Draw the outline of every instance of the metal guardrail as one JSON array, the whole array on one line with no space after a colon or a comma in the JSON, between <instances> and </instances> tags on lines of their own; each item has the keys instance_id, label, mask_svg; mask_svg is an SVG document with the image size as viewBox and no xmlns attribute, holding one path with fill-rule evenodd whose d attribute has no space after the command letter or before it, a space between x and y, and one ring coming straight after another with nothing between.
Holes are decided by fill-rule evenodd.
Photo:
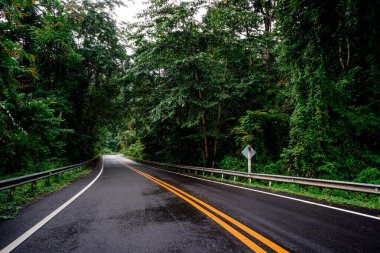
<instances>
[{"instance_id":1,"label":"metal guardrail","mask_svg":"<svg viewBox=\"0 0 380 253\"><path fill-rule=\"evenodd\" d=\"M48 178L54 175L55 175L75 169L82 167L87 165L96 159L98 158L96 157L91 160L77 164L72 165L40 172L19 177L2 180L0 180L0 191L2 190L11 189L24 184L35 182L42 179Z\"/></svg>"},{"instance_id":2,"label":"metal guardrail","mask_svg":"<svg viewBox=\"0 0 380 253\"><path fill-rule=\"evenodd\" d=\"M189 166L169 164L149 161L144 160L135 158L131 158L131 159L141 163L147 165L164 169L173 169L186 170L198 172L200 171L204 173L204 172L217 174L221 174L223 179L225 175L233 176L234 178L238 177L242 178L255 179L269 181L269 186L271 186L272 182L279 182L297 184L309 186L313 186L350 191L367 193L379 195L379 202L380 200L380 185L374 184L359 183L342 181L298 177L265 174L253 173L249 174L246 172L242 172L238 171L209 168Z\"/></svg>"}]
</instances>

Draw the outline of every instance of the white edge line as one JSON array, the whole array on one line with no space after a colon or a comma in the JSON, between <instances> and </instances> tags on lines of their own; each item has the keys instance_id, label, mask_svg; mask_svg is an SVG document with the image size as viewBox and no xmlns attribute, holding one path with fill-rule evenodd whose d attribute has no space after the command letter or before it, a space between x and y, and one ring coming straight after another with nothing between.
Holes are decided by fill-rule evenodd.
<instances>
[{"instance_id":1,"label":"white edge line","mask_svg":"<svg viewBox=\"0 0 380 253\"><path fill-rule=\"evenodd\" d=\"M225 185L231 187L233 187L246 190L260 193L274 196L287 199L296 201L312 205L314 205L331 209L344 212L361 216L374 219L380 221L380 217L378 217L362 213L349 210L335 207L322 204L304 200L296 198L285 196L273 193L258 190L250 188L239 186L212 180L192 176L175 172L165 170L153 167L136 162L127 158L124 158L138 164L154 169L162 171L179 175L204 181Z\"/></svg>"},{"instance_id":2,"label":"white edge line","mask_svg":"<svg viewBox=\"0 0 380 253\"><path fill-rule=\"evenodd\" d=\"M102 155L102 167L99 173L94 180L89 183L88 185L75 195L66 202L59 207L31 228L24 233L11 243L0 251L0 253L8 253L15 249L18 246L38 230L70 204L82 194L95 183L102 173L103 172L104 164L104 158Z\"/></svg>"}]
</instances>

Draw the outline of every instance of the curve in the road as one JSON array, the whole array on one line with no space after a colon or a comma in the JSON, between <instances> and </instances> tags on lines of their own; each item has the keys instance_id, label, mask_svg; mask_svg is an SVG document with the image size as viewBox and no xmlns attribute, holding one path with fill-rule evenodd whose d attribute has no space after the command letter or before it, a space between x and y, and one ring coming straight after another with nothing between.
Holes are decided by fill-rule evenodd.
<instances>
[{"instance_id":1,"label":"curve in the road","mask_svg":"<svg viewBox=\"0 0 380 253\"><path fill-rule=\"evenodd\" d=\"M222 252L287 252L349 252L380 252L380 243L378 236L380 222L365 216L310 204L300 201L292 201L288 198L221 183L156 169L126 159L121 156L105 156L104 161L104 171L99 176L102 166L98 166L88 177L84 177L68 187L26 207L16 219L0 222L0 244L2 249L15 241L37 224L43 225L13 250L17 253L44 252L90 252L94 253L111 252ZM96 179L99 178L93 186L58 213L48 222L44 218L61 206ZM38 223L44 219L47 224Z\"/></svg>"}]
</instances>

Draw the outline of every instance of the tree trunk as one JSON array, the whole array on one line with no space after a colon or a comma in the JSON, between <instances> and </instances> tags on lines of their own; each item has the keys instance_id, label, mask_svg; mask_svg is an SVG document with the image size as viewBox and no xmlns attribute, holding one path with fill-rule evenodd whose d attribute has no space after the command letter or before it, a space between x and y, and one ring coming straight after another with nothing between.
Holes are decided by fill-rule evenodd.
<instances>
[{"instance_id":1,"label":"tree trunk","mask_svg":"<svg viewBox=\"0 0 380 253\"><path fill-rule=\"evenodd\" d=\"M206 160L206 165L208 164L209 156L208 144L207 131L207 127L205 113L203 110L202 117L202 126L203 144L204 148L203 149L203 155L205 162ZM198 96L199 100L203 100L203 95L201 91L199 89L198 94ZM195 78L198 83L199 83L199 77L197 72L195 72Z\"/></svg>"},{"instance_id":2,"label":"tree trunk","mask_svg":"<svg viewBox=\"0 0 380 253\"><path fill-rule=\"evenodd\" d=\"M347 68L350 62L351 55L350 48L350 43L348 38L346 38L347 54L346 66Z\"/></svg>"},{"instance_id":3,"label":"tree trunk","mask_svg":"<svg viewBox=\"0 0 380 253\"><path fill-rule=\"evenodd\" d=\"M213 156L212 167L215 167L215 163L217 154L217 147L218 141L218 137L215 137L214 141L213 152ZM218 109L217 122L216 127L218 128L220 123L221 115L221 106L219 103Z\"/></svg>"},{"instance_id":4,"label":"tree trunk","mask_svg":"<svg viewBox=\"0 0 380 253\"><path fill-rule=\"evenodd\" d=\"M345 42L346 40L346 49L345 53L343 52L342 45L342 39L339 40L339 45L338 49L339 61L343 71L344 70L348 67L349 63L350 65L351 57L351 44L348 38L346 36Z\"/></svg>"},{"instance_id":5,"label":"tree trunk","mask_svg":"<svg viewBox=\"0 0 380 253\"><path fill-rule=\"evenodd\" d=\"M345 66L343 62L342 51L341 43L339 41L339 61L341 65L343 71L345 68Z\"/></svg>"}]
</instances>

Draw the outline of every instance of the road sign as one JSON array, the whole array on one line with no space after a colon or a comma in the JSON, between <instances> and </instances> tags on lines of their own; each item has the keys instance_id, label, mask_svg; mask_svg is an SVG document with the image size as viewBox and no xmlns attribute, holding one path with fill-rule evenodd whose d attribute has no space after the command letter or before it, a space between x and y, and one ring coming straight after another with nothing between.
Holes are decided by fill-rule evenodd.
<instances>
[{"instance_id":1,"label":"road sign","mask_svg":"<svg viewBox=\"0 0 380 253\"><path fill-rule=\"evenodd\" d=\"M248 174L251 174L251 159L255 154L256 153L254 149L249 145L247 145L243 151L242 150L242 154L248 159ZM251 183L251 178L249 178L249 183Z\"/></svg>"},{"instance_id":2,"label":"road sign","mask_svg":"<svg viewBox=\"0 0 380 253\"><path fill-rule=\"evenodd\" d=\"M254 149L249 145L247 145L243 151L242 150L242 154L248 159L251 159L256 153Z\"/></svg>"}]
</instances>

